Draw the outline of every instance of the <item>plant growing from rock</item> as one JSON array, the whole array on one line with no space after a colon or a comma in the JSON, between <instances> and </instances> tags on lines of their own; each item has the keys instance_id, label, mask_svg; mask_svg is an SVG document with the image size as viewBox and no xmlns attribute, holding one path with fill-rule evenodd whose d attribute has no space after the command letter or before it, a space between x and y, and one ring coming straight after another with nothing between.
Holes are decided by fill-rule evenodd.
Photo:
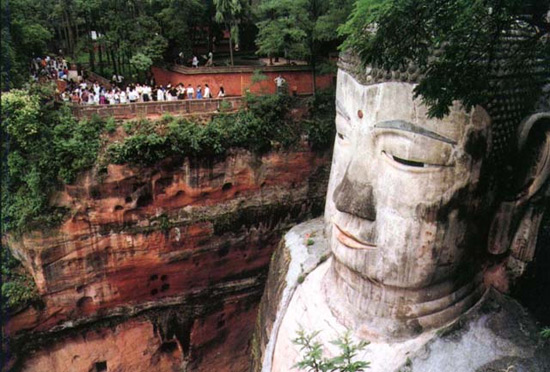
<instances>
[{"instance_id":1,"label":"plant growing from rock","mask_svg":"<svg viewBox=\"0 0 550 372\"><path fill-rule=\"evenodd\" d=\"M315 340L320 331L314 331L307 334L305 330L301 329L297 331L297 336L292 342L300 347L300 350L304 353L302 359L293 367L310 372L360 372L364 371L370 367L370 362L364 361L355 361L358 352L363 350L370 342L362 340L356 343L352 339L350 331L347 331L331 342L340 349L340 353L336 356L332 358L328 358L323 355L323 345L319 342Z\"/></svg>"}]
</instances>

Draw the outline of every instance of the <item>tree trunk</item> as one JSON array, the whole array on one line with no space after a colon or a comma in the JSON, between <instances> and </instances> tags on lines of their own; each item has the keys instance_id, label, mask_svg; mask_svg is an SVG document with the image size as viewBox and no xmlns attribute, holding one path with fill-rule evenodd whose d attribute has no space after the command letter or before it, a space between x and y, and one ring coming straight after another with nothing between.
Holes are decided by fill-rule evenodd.
<instances>
[{"instance_id":1,"label":"tree trunk","mask_svg":"<svg viewBox=\"0 0 550 372\"><path fill-rule=\"evenodd\" d=\"M313 87L313 93L315 96L316 92L316 45L315 40L312 33L310 37L310 46L311 60ZM317 5L317 1L313 0L312 3L312 19L316 22L319 16L318 13Z\"/></svg>"},{"instance_id":2,"label":"tree trunk","mask_svg":"<svg viewBox=\"0 0 550 372\"><path fill-rule=\"evenodd\" d=\"M68 15L66 8L64 8L63 11L64 17L64 21L66 29L68 44L68 53L74 60L74 44L75 46L72 29L69 16Z\"/></svg>"},{"instance_id":3,"label":"tree trunk","mask_svg":"<svg viewBox=\"0 0 550 372\"><path fill-rule=\"evenodd\" d=\"M103 57L102 49L103 47L102 43L99 43L99 51L98 49L99 57L99 69L101 76L104 76L104 72Z\"/></svg>"},{"instance_id":4,"label":"tree trunk","mask_svg":"<svg viewBox=\"0 0 550 372\"><path fill-rule=\"evenodd\" d=\"M230 58L230 63L232 67L234 64L233 54L232 37L231 27L230 26L226 24L226 27L229 33L229 40Z\"/></svg>"},{"instance_id":5,"label":"tree trunk","mask_svg":"<svg viewBox=\"0 0 550 372\"><path fill-rule=\"evenodd\" d=\"M117 76L121 73L120 72L117 65L116 60L115 54L113 50L114 49L110 49L111 58L113 66L114 75L118 75Z\"/></svg>"},{"instance_id":6,"label":"tree trunk","mask_svg":"<svg viewBox=\"0 0 550 372\"><path fill-rule=\"evenodd\" d=\"M313 83L312 81L313 89L313 93L315 96L317 88L316 85L316 63L315 58L312 58L311 66L312 68L312 77Z\"/></svg>"},{"instance_id":7,"label":"tree trunk","mask_svg":"<svg viewBox=\"0 0 550 372\"><path fill-rule=\"evenodd\" d=\"M89 67L90 71L95 71L95 43L93 39L92 41L91 29L89 21L87 15L85 18L85 23L86 31L88 35L89 43Z\"/></svg>"}]
</instances>

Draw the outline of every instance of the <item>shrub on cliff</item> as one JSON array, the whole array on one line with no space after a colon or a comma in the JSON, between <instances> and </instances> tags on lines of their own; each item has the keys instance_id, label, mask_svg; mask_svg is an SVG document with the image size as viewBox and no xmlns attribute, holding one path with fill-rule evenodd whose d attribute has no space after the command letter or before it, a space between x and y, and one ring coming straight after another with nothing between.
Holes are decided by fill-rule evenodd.
<instances>
[{"instance_id":1,"label":"shrub on cliff","mask_svg":"<svg viewBox=\"0 0 550 372\"><path fill-rule=\"evenodd\" d=\"M0 263L2 280L1 293L1 309L3 314L20 309L32 303L39 303L40 299L34 282L29 274L25 272L20 263L10 254L9 250L4 247L1 253Z\"/></svg>"},{"instance_id":2,"label":"shrub on cliff","mask_svg":"<svg viewBox=\"0 0 550 372\"><path fill-rule=\"evenodd\" d=\"M54 87L46 85L34 85L28 90L15 90L2 94L1 100L2 108L2 148L3 152L2 183L2 231L11 230L22 230L29 227L45 227L60 220L62 216L61 210L52 209L49 205L50 194L63 182L72 183L79 172L94 165L100 144L100 134L104 123L98 119L79 122L75 120L68 107L54 103Z\"/></svg>"},{"instance_id":3,"label":"shrub on cliff","mask_svg":"<svg viewBox=\"0 0 550 372\"><path fill-rule=\"evenodd\" d=\"M314 150L321 150L329 148L332 148L335 137L335 126L334 122L336 114L335 109L335 89L328 89L330 90L320 91L314 96L310 98L309 106L310 118L304 122L308 140Z\"/></svg>"},{"instance_id":4,"label":"shrub on cliff","mask_svg":"<svg viewBox=\"0 0 550 372\"><path fill-rule=\"evenodd\" d=\"M207 157L224 155L230 148L242 148L257 153L264 153L275 147L281 146L287 148L297 143L302 133L302 124L291 119L290 112L293 102L289 96L283 95L276 95L254 96L250 95L246 99L247 108L235 113L222 113L213 117L206 125L198 125L185 118L168 118L159 122L137 123L133 125L128 125L131 135L123 141L110 145L107 149L107 159L117 164L127 163L146 166L150 166L167 157Z\"/></svg>"},{"instance_id":5,"label":"shrub on cliff","mask_svg":"<svg viewBox=\"0 0 550 372\"><path fill-rule=\"evenodd\" d=\"M116 126L111 119L106 122L96 117L90 120L76 121L67 106L54 102L54 86L34 85L28 90L14 90L2 95L2 135L3 139L2 198L2 231L20 231L44 228L58 224L65 216L65 209L51 207L49 201L53 192L64 184L74 182L78 173L95 166L102 141L101 137L102 131L115 132ZM123 141L112 143L101 156L103 165L107 162L118 164L128 163L145 166L150 166L168 157L209 157L222 156L231 148L242 148L261 154L278 147L288 148L298 143L303 135L307 134L313 147L317 149L328 149L334 137L334 95L317 96L310 102L311 118L303 122L293 119L292 110L297 101L286 95L268 95L264 96L247 96L245 108L236 113L220 113L204 126L184 118L164 117L159 121L139 120L124 123L124 128L128 136Z\"/></svg>"}]
</instances>

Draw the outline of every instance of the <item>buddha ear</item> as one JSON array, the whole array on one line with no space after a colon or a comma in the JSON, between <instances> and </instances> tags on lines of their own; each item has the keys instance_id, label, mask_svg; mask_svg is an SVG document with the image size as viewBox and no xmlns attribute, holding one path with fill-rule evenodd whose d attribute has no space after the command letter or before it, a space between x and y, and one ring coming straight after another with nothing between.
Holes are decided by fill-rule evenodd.
<instances>
[{"instance_id":1,"label":"buddha ear","mask_svg":"<svg viewBox=\"0 0 550 372\"><path fill-rule=\"evenodd\" d=\"M532 260L534 256L538 232L550 193L549 181L550 175L550 112L533 114L521 123L518 132L518 153L513 172L513 184L507 196L498 209L490 227L488 246L489 252L496 255L505 253L509 251L512 256L526 264Z\"/></svg>"}]
</instances>

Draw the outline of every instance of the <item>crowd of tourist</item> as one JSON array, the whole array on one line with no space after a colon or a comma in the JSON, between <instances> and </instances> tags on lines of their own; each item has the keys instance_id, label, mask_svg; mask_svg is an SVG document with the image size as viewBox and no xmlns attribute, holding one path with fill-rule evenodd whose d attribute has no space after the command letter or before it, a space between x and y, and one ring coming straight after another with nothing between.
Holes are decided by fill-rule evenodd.
<instances>
[{"instance_id":1,"label":"crowd of tourist","mask_svg":"<svg viewBox=\"0 0 550 372\"><path fill-rule=\"evenodd\" d=\"M80 83L69 82L65 91L61 93L61 99L66 102L70 102L76 104L97 104L101 105L135 103L157 101L173 101L189 99L200 99L221 98L225 97L225 91L222 85L214 98L214 96L211 89L208 84L200 85L194 87L189 83L186 88L182 83L175 85L169 84L165 86L153 86L142 84L132 84L125 87L106 87L96 82L93 83L84 81Z\"/></svg>"},{"instance_id":2,"label":"crowd of tourist","mask_svg":"<svg viewBox=\"0 0 550 372\"><path fill-rule=\"evenodd\" d=\"M65 80L69 80L69 67L67 62L64 57L54 57L47 56L43 57L37 57L32 60L30 66L30 72L32 77L34 81L45 80L54 80L58 79Z\"/></svg>"}]
</instances>

